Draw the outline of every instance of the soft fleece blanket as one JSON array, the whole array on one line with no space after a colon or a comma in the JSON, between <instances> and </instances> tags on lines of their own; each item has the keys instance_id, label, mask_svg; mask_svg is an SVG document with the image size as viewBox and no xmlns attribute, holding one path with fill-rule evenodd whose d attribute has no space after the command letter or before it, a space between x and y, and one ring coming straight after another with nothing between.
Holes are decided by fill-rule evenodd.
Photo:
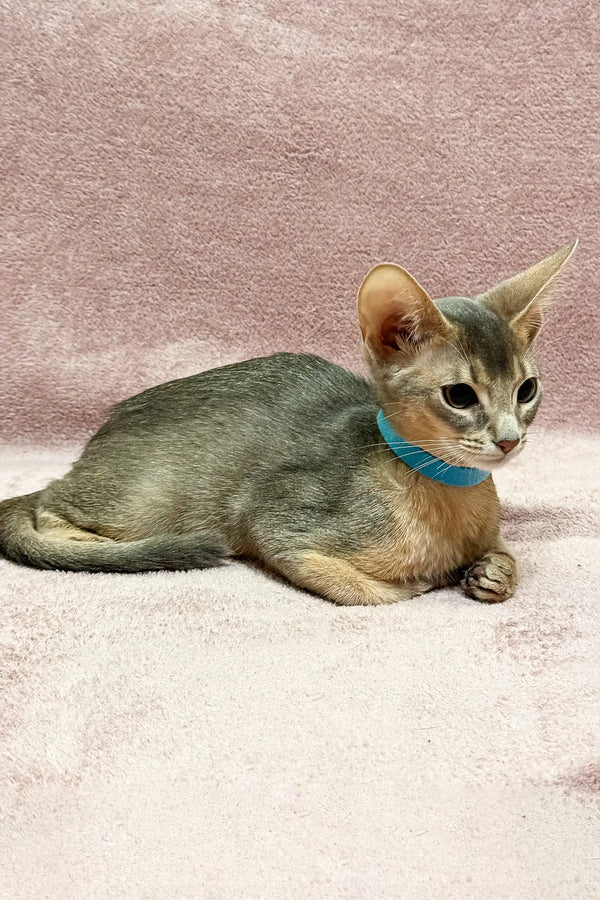
<instances>
[{"instance_id":1,"label":"soft fleece blanket","mask_svg":"<svg viewBox=\"0 0 600 900\"><path fill-rule=\"evenodd\" d=\"M211 366L281 349L314 351L349 366L360 366L354 295L366 270L384 258L404 264L433 295L477 292L580 236L580 248L560 290L560 302L539 343L548 396L525 454L497 477L506 512L505 533L521 561L521 588L507 605L484 607L449 589L387 609L339 609L240 562L206 573L98 576L35 572L0 561L0 896L10 898L493 898L592 898L600 891L599 541L598 330L598 19L595 3L405 0L234 3L205 0L5 0L0 6L0 497L32 490L64 471L112 403L149 385Z\"/></svg>"},{"instance_id":2,"label":"soft fleece blanket","mask_svg":"<svg viewBox=\"0 0 600 900\"><path fill-rule=\"evenodd\" d=\"M118 576L37 572L0 562L1 655L0 889L7 898L67 897L348 898L450 897L463 898L593 898L598 892L600 869L598 801L600 790L599 606L600 552L598 529L600 439L552 435L552 454L537 442L497 479L506 504L506 534L521 562L521 585L514 599L498 607L478 604L455 590L438 591L392 608L339 608L240 563L202 572ZM64 470L70 454L33 449L2 453L2 494L33 489Z\"/></svg>"}]
</instances>

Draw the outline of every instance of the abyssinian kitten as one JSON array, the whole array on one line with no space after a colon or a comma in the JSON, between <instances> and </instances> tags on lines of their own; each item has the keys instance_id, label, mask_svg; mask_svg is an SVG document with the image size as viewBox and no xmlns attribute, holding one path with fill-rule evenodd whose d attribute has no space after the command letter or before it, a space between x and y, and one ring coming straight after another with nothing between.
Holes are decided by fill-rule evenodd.
<instances>
[{"instance_id":1,"label":"abyssinian kitten","mask_svg":"<svg viewBox=\"0 0 600 900\"><path fill-rule=\"evenodd\" d=\"M484 602L504 601L513 594L517 579L516 562L499 535L500 506L490 472L519 454L542 397L540 377L532 356L532 343L540 327L548 287L575 249L575 243L479 296L432 299L407 271L393 264L379 264L366 275L358 294L358 311L371 382L314 355L280 353L231 365L154 387L117 405L68 474L40 491L0 503L0 548L8 559L42 568L99 572L128 572L209 567L233 555L258 559L294 583L340 604L381 604L406 599L429 589L460 582L468 595Z\"/></svg>"}]
</instances>

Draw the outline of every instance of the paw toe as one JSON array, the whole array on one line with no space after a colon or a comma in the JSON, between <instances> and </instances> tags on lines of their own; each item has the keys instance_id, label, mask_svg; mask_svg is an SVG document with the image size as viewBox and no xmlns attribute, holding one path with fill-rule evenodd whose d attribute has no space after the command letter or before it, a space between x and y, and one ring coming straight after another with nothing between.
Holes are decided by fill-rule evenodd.
<instances>
[{"instance_id":1,"label":"paw toe","mask_svg":"<svg viewBox=\"0 0 600 900\"><path fill-rule=\"evenodd\" d=\"M496 603L506 601L512 594L516 584L516 575L514 567L508 560L494 558L487 556L473 564L467 571L461 584L468 595L480 601L490 603Z\"/></svg>"}]
</instances>

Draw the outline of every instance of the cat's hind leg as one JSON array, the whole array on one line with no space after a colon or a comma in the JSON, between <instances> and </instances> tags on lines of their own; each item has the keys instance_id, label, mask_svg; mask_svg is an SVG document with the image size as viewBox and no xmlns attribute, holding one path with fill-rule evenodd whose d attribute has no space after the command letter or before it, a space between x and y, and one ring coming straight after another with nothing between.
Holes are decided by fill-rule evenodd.
<instances>
[{"instance_id":1,"label":"cat's hind leg","mask_svg":"<svg viewBox=\"0 0 600 900\"><path fill-rule=\"evenodd\" d=\"M104 541L111 539L104 536L73 524L64 518L56 514L43 509L41 511L38 509L35 516L36 531L49 537L53 537L64 540L87 541Z\"/></svg>"},{"instance_id":2,"label":"cat's hind leg","mask_svg":"<svg viewBox=\"0 0 600 900\"><path fill-rule=\"evenodd\" d=\"M181 570L204 568L221 564L232 553L226 545L211 534L200 532L185 534L161 534L133 541L121 541L106 539L54 513L44 520L41 513L42 529L37 528L37 519L40 497L40 492L0 502L0 554L12 561L44 569L57 569L69 571L108 572L140 572L166 569Z\"/></svg>"}]
</instances>

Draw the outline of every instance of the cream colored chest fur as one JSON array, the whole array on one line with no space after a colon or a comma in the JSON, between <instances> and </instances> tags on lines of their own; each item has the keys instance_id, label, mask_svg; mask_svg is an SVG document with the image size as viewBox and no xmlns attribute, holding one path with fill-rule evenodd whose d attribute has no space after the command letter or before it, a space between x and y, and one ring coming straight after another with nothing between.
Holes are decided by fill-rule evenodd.
<instances>
[{"instance_id":1,"label":"cream colored chest fur","mask_svg":"<svg viewBox=\"0 0 600 900\"><path fill-rule=\"evenodd\" d=\"M457 568L473 562L495 545L499 532L500 506L491 476L479 485L468 488L446 486L416 474L404 466L400 466L394 461L384 460L373 464L374 486L390 513L390 527L384 539L354 556L353 561L358 568L376 577L391 581L403 581L417 579L436 579Z\"/></svg>"}]
</instances>

